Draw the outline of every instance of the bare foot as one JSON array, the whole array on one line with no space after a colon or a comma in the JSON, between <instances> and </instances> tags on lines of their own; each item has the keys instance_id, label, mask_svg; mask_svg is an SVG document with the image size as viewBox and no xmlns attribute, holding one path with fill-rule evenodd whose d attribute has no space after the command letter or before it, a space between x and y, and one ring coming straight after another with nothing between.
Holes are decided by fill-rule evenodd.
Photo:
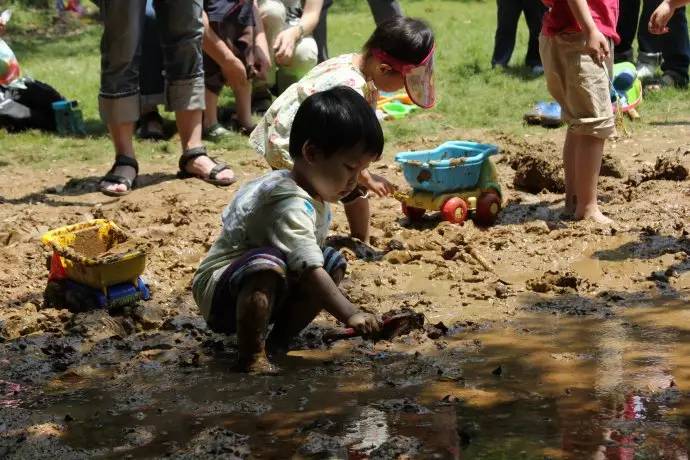
<instances>
[{"instance_id":1,"label":"bare foot","mask_svg":"<svg viewBox=\"0 0 690 460\"><path fill-rule=\"evenodd\" d=\"M266 350L269 356L273 359L282 359L287 355L289 351L289 347L287 344L277 343L277 341L271 341L270 338L266 342Z\"/></svg>"},{"instance_id":2,"label":"bare foot","mask_svg":"<svg viewBox=\"0 0 690 460\"><path fill-rule=\"evenodd\" d=\"M575 208L570 206L565 205L563 209L560 214L560 218L567 220L568 220L572 219L575 213Z\"/></svg>"},{"instance_id":3,"label":"bare foot","mask_svg":"<svg viewBox=\"0 0 690 460\"><path fill-rule=\"evenodd\" d=\"M571 217L575 214L577 206L576 203L576 196L573 195L570 199L566 193L564 208L564 209L562 213L563 214L569 217Z\"/></svg>"},{"instance_id":4,"label":"bare foot","mask_svg":"<svg viewBox=\"0 0 690 460\"><path fill-rule=\"evenodd\" d=\"M576 212L574 217L578 220L583 220L588 219L593 221L599 224L606 225L613 224L613 220L604 215L598 208L598 207L590 210L586 209L585 211L581 212Z\"/></svg>"},{"instance_id":5,"label":"bare foot","mask_svg":"<svg viewBox=\"0 0 690 460\"><path fill-rule=\"evenodd\" d=\"M187 172L193 175L207 177L214 166L216 165L212 159L205 155L201 155L188 162L185 168ZM217 174L216 179L231 182L235 177L235 173L230 169L226 169L221 171Z\"/></svg>"},{"instance_id":6,"label":"bare foot","mask_svg":"<svg viewBox=\"0 0 690 460\"><path fill-rule=\"evenodd\" d=\"M254 375L277 375L280 373L280 369L269 361L265 353L261 353L245 357L240 356L237 367L240 372L245 372Z\"/></svg>"},{"instance_id":7,"label":"bare foot","mask_svg":"<svg viewBox=\"0 0 690 460\"><path fill-rule=\"evenodd\" d=\"M115 183L110 182L106 181L100 181L100 187L101 191L106 191L118 193L126 192L128 188L125 184ZM125 177L129 179L133 182L137 175L136 171L133 167L129 166L118 166L114 169L113 174L118 175Z\"/></svg>"}]
</instances>

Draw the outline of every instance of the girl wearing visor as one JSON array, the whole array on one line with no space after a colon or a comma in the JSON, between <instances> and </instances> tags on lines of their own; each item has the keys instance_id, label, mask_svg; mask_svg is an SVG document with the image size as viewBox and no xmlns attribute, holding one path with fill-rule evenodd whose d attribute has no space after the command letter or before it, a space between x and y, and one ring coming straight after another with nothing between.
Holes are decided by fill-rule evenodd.
<instances>
[{"instance_id":1,"label":"girl wearing visor","mask_svg":"<svg viewBox=\"0 0 690 460\"><path fill-rule=\"evenodd\" d=\"M420 107L429 108L435 104L435 96L433 80L433 66L435 43L432 30L426 23L418 19L397 17L379 25L365 44L361 53L346 54L328 60L315 67L300 80L292 85L275 100L250 136L250 143L255 150L265 157L272 169L292 169L292 161L289 152L290 132L295 115L301 103L310 95L340 86L348 86L360 93L375 110L379 90L393 92L404 87L411 100ZM342 199L352 236L368 243L370 210L367 195L371 192L381 197L391 193L395 188L388 180L364 170L359 177L359 186L351 193Z\"/></svg>"}]
</instances>

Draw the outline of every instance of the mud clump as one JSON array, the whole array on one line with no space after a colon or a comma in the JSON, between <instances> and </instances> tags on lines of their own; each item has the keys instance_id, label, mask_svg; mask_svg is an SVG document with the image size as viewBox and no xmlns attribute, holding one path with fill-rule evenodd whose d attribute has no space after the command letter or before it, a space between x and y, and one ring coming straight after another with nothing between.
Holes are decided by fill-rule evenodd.
<instances>
[{"instance_id":1,"label":"mud clump","mask_svg":"<svg viewBox=\"0 0 690 460\"><path fill-rule=\"evenodd\" d=\"M510 160L510 166L515 170L515 174L513 184L517 189L536 194L545 190L556 193L560 193L564 192L564 182L562 172L562 166L560 159L542 154L518 154Z\"/></svg>"},{"instance_id":2,"label":"mud clump","mask_svg":"<svg viewBox=\"0 0 690 460\"><path fill-rule=\"evenodd\" d=\"M383 258L383 260L391 264L396 265L402 265L407 264L414 260L418 260L421 256L419 254L415 254L409 251L403 250L393 250L386 254Z\"/></svg>"},{"instance_id":3,"label":"mud clump","mask_svg":"<svg viewBox=\"0 0 690 460\"><path fill-rule=\"evenodd\" d=\"M373 460L394 459L406 459L417 458L422 447L422 443L418 440L414 438L403 436L393 436L376 449L372 451L369 458Z\"/></svg>"},{"instance_id":4,"label":"mud clump","mask_svg":"<svg viewBox=\"0 0 690 460\"><path fill-rule=\"evenodd\" d=\"M617 178L621 179L626 175L626 171L621 161L609 153L603 155L600 173L601 177L602 176Z\"/></svg>"},{"instance_id":5,"label":"mud clump","mask_svg":"<svg viewBox=\"0 0 690 460\"><path fill-rule=\"evenodd\" d=\"M527 281L527 287L534 292L541 293L555 292L559 293L576 292L582 288L586 283L571 272L561 273L558 271L553 271L549 270L540 277Z\"/></svg>"},{"instance_id":6,"label":"mud clump","mask_svg":"<svg viewBox=\"0 0 690 460\"><path fill-rule=\"evenodd\" d=\"M385 412L399 412L415 414L429 414L430 410L410 399L406 398L402 399L383 400L373 404L374 407Z\"/></svg>"},{"instance_id":7,"label":"mud clump","mask_svg":"<svg viewBox=\"0 0 690 460\"><path fill-rule=\"evenodd\" d=\"M338 438L315 432L310 432L305 442L298 450L299 454L310 456L320 455L324 458L339 458L344 453L344 445L342 440Z\"/></svg>"},{"instance_id":8,"label":"mud clump","mask_svg":"<svg viewBox=\"0 0 690 460\"><path fill-rule=\"evenodd\" d=\"M684 180L688 177L689 173L688 165L684 163L679 155L673 155L675 156L658 157L654 167L655 177L658 180L665 180L680 181Z\"/></svg>"},{"instance_id":9,"label":"mud clump","mask_svg":"<svg viewBox=\"0 0 690 460\"><path fill-rule=\"evenodd\" d=\"M632 185L638 185L644 182L652 180L658 180L681 181L686 180L690 174L690 169L689 162L684 160L679 153L668 155L658 157L654 165L648 164L644 165L639 171L631 175L627 182ZM686 152L683 156L690 154Z\"/></svg>"},{"instance_id":10,"label":"mud clump","mask_svg":"<svg viewBox=\"0 0 690 460\"><path fill-rule=\"evenodd\" d=\"M227 429L215 427L200 432L190 443L186 450L169 458L178 459L185 459L208 458L213 455L217 455L227 459L241 459L250 458L251 452L248 443L249 437L235 433Z\"/></svg>"},{"instance_id":11,"label":"mud clump","mask_svg":"<svg viewBox=\"0 0 690 460\"><path fill-rule=\"evenodd\" d=\"M4 311L0 315L0 342L14 339L38 331L40 327L39 323L42 316L37 311L36 305L27 302L19 309Z\"/></svg>"}]
</instances>

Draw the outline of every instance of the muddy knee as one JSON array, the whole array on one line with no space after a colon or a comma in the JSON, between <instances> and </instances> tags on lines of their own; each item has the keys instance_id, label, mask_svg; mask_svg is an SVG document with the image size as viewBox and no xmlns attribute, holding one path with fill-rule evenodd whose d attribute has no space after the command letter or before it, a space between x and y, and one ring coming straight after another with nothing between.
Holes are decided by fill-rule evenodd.
<instances>
[{"instance_id":1,"label":"muddy knee","mask_svg":"<svg viewBox=\"0 0 690 460\"><path fill-rule=\"evenodd\" d=\"M237 326L238 342L241 354L251 354L264 352L264 341L274 302L279 292L279 288L282 281L278 275L269 272L254 275L247 279L238 297L237 306Z\"/></svg>"}]
</instances>

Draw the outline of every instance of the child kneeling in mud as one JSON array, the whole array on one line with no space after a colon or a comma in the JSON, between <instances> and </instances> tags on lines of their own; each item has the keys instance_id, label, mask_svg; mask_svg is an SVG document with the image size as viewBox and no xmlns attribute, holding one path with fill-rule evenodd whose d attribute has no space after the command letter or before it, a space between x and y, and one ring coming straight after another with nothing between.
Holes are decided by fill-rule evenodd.
<instances>
[{"instance_id":1,"label":"child kneeling in mud","mask_svg":"<svg viewBox=\"0 0 690 460\"><path fill-rule=\"evenodd\" d=\"M194 276L193 295L212 330L238 334L240 370L255 373L274 373L277 369L268 361L265 350L286 350L289 341L311 322L322 308L347 325L365 334L377 331L380 325L373 315L360 311L336 287L344 275L346 263L338 251L324 245L331 219L329 203L338 201L355 189L360 173L381 156L384 142L381 128L373 110L363 97L351 88L337 87L306 98L295 115L289 142L289 153L294 162L294 169L274 171L244 185L222 213L223 230ZM267 338L269 322L274 325Z\"/></svg>"}]
</instances>

